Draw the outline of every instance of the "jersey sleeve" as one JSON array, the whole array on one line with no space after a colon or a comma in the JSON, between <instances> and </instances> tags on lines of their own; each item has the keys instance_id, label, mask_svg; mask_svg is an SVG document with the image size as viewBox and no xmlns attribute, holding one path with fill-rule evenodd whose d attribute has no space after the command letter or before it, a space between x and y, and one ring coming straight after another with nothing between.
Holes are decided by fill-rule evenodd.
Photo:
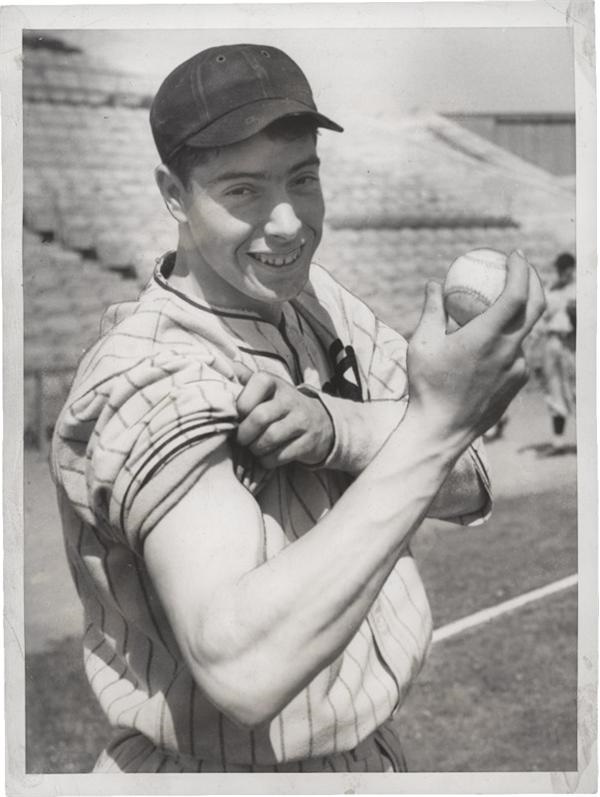
<instances>
[{"instance_id":1,"label":"jersey sleeve","mask_svg":"<svg viewBox=\"0 0 600 797\"><path fill-rule=\"evenodd\" d=\"M61 417L55 469L59 471L72 501L99 530L141 552L144 541L159 520L181 499L204 472L208 456L228 439L237 426L236 398L242 388L232 375L228 378L206 355L161 351L116 373L106 384L96 380L77 393ZM83 471L77 490L72 479L64 479L69 467L69 452L77 454L77 439L85 442L85 457L79 456L79 469ZM251 472L256 463L239 461L233 454L238 477L247 487L256 486L261 474Z\"/></svg>"},{"instance_id":2,"label":"jersey sleeve","mask_svg":"<svg viewBox=\"0 0 600 797\"><path fill-rule=\"evenodd\" d=\"M477 526L483 524L491 516L493 505L493 494L488 462L482 437L478 438L471 445L467 450L466 455L470 458L475 478L479 479L486 496L485 504L478 510L468 514L464 514L452 519L455 523L466 526Z\"/></svg>"}]
</instances>

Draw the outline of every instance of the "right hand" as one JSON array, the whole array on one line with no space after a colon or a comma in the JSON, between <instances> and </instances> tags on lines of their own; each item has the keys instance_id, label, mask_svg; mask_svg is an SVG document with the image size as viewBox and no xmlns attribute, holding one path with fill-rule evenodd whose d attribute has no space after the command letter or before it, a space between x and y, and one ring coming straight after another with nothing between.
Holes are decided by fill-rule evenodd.
<instances>
[{"instance_id":1,"label":"right hand","mask_svg":"<svg viewBox=\"0 0 600 797\"><path fill-rule=\"evenodd\" d=\"M244 388L237 399L237 407L241 421L237 431L237 442L250 450L265 468L272 469L293 461L312 466L324 461L330 452L334 441L334 431L331 417L319 399L304 394L294 386L273 375L263 372L253 373L241 363L234 363L234 370Z\"/></svg>"},{"instance_id":2,"label":"right hand","mask_svg":"<svg viewBox=\"0 0 600 797\"><path fill-rule=\"evenodd\" d=\"M508 257L506 285L501 295L491 307L452 334L447 334L441 286L433 281L428 284L426 300L421 319L408 347L409 410L421 412L424 420L437 433L447 438L458 439L461 446L466 446L498 421L512 400L528 379L528 369L522 349L522 343L546 308L540 280L530 277L533 270L524 257L515 251Z\"/></svg>"}]
</instances>

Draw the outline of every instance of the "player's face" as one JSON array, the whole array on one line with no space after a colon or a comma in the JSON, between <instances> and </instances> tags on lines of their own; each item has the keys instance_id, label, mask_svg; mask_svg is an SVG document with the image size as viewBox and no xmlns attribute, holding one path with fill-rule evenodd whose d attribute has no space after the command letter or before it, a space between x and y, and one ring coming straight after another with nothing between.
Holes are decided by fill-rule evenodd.
<instances>
[{"instance_id":1,"label":"player's face","mask_svg":"<svg viewBox=\"0 0 600 797\"><path fill-rule=\"evenodd\" d=\"M310 134L291 141L270 138L263 132L250 139L221 149L218 155L193 170L187 191L186 210L188 230L194 251L191 261L197 269L196 275L201 283L219 284L217 292L235 306L248 307L277 304L296 296L307 282L311 260L321 238L324 211L315 141Z\"/></svg>"}]
</instances>

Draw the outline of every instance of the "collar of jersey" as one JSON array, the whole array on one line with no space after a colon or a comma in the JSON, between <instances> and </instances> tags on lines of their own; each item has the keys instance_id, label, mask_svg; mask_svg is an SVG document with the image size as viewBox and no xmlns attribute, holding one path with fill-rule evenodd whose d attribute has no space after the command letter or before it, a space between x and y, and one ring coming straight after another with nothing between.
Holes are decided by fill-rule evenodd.
<instances>
[{"instance_id":1,"label":"collar of jersey","mask_svg":"<svg viewBox=\"0 0 600 797\"><path fill-rule=\"evenodd\" d=\"M216 305L203 303L172 287L168 282L168 278L174 266L176 252L171 250L158 259L153 278L159 287L170 292L189 304L199 309L213 314L218 316L255 321L278 327L278 325L263 318L256 313L251 312L238 309L234 310L233 309Z\"/></svg>"}]
</instances>

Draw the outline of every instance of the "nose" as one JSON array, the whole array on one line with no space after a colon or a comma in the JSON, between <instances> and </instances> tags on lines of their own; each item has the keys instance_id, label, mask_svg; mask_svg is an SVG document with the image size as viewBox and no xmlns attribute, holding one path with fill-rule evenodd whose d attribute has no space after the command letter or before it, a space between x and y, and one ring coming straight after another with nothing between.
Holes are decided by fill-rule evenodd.
<instances>
[{"instance_id":1,"label":"nose","mask_svg":"<svg viewBox=\"0 0 600 797\"><path fill-rule=\"evenodd\" d=\"M302 223L298 218L292 205L288 202L281 202L273 207L268 220L265 226L265 234L288 241L294 239L302 227Z\"/></svg>"}]
</instances>

